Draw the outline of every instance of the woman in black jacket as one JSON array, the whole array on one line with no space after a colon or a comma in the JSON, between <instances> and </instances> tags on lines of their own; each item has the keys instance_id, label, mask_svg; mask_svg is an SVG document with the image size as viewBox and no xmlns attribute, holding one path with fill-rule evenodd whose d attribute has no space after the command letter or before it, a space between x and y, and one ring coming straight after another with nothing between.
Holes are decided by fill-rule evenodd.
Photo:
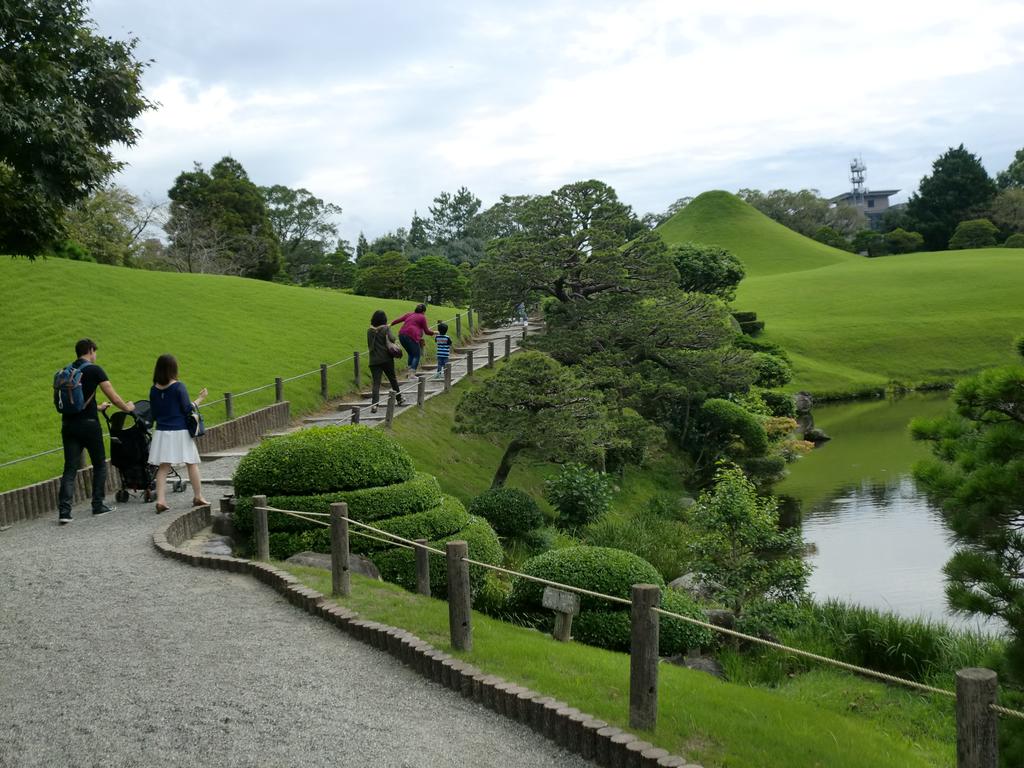
<instances>
[{"instance_id":1,"label":"woman in black jacket","mask_svg":"<svg viewBox=\"0 0 1024 768\"><path fill-rule=\"evenodd\" d=\"M386 375L390 384L391 390L397 393L396 403L402 405L402 398L395 369L395 358L392 354L392 348L400 350L390 329L386 315L383 310L377 310L372 316L367 334L369 357L369 365L372 377L372 384L371 413L376 413L378 408L379 394L382 376Z\"/></svg>"}]
</instances>

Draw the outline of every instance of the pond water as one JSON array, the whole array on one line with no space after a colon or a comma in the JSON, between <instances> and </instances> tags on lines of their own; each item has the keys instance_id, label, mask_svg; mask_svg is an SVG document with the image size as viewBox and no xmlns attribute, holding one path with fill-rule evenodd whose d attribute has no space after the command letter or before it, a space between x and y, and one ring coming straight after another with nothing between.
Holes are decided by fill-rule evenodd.
<instances>
[{"instance_id":1,"label":"pond water","mask_svg":"<svg viewBox=\"0 0 1024 768\"><path fill-rule=\"evenodd\" d=\"M911 418L940 416L950 408L946 393L910 395L899 399L824 405L814 408L815 425L834 438L788 467L791 474L774 488L776 495L798 501L803 516L803 538L812 546L810 590L818 599L834 597L910 617L925 617L955 626L986 629L976 620L952 616L946 609L942 568L952 553L951 538L939 512L928 502L911 477L912 464L928 455L929 445L912 441L907 428Z\"/></svg>"}]
</instances>

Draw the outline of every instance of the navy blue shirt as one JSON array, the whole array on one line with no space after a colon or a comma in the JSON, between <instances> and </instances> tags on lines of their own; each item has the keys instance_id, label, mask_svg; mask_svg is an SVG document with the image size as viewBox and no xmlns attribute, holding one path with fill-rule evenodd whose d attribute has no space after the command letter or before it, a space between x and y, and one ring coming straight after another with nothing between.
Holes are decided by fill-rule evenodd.
<instances>
[{"instance_id":1,"label":"navy blue shirt","mask_svg":"<svg viewBox=\"0 0 1024 768\"><path fill-rule=\"evenodd\" d=\"M186 419L192 408L191 402L185 386L179 380L162 390L155 385L151 387L149 398L153 417L157 424L156 429L163 431L174 431L187 429L187 423Z\"/></svg>"}]
</instances>

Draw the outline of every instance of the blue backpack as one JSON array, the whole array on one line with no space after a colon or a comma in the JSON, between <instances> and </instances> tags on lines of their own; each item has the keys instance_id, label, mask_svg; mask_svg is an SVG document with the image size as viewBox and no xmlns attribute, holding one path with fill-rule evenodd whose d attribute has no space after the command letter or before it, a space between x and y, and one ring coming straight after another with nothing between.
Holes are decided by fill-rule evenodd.
<instances>
[{"instance_id":1,"label":"blue backpack","mask_svg":"<svg viewBox=\"0 0 1024 768\"><path fill-rule=\"evenodd\" d=\"M54 405L58 413L65 414L75 414L83 411L95 393L86 399L83 392L81 381L84 369L92 364L87 362L80 366L76 366L73 362L55 373L53 382L54 394Z\"/></svg>"}]
</instances>

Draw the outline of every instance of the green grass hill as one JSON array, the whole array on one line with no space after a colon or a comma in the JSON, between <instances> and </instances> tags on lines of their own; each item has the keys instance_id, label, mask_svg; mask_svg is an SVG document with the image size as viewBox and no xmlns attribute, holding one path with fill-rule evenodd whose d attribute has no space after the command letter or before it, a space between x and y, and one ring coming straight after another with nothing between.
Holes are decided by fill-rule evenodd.
<instances>
[{"instance_id":1,"label":"green grass hill","mask_svg":"<svg viewBox=\"0 0 1024 768\"><path fill-rule=\"evenodd\" d=\"M99 344L98 358L122 398L147 399L156 356L167 351L178 356L181 378L193 396L206 385L210 401L272 382L276 376L287 378L350 357L355 350L366 351L365 332L372 311L382 307L391 318L411 309L411 302L352 296L334 291L292 287L227 276L151 272L55 259L30 261L0 257L0 347L5 351L0 373L0 416L4 438L0 445L0 463L60 446L60 419L52 407L52 377L55 370L74 359L74 341L87 335ZM0 469L0 491L59 475L63 458L58 454ZM293 413L314 408L319 402L319 373L285 384L285 397L292 402ZM331 395L340 395L352 388L353 368L351 361L329 369ZM236 416L274 402L272 388L236 399ZM222 404L203 409L208 424L224 420ZM432 308L430 320L450 318L456 309ZM364 382L369 376L364 363Z\"/></svg>"},{"instance_id":2,"label":"green grass hill","mask_svg":"<svg viewBox=\"0 0 1024 768\"><path fill-rule=\"evenodd\" d=\"M734 196L723 192L702 194L659 229L667 242L698 241L726 247L740 258L748 271L734 303L737 309L754 311L767 324L763 339L781 344L793 357L796 375L789 389L805 389L818 393L848 393L885 386L892 380L907 385L948 381L983 368L1013 362L1012 339L1024 331L1024 303L1019 299L1024 281L1024 250L1000 248L896 255L871 259L833 249L779 225Z\"/></svg>"}]
</instances>

